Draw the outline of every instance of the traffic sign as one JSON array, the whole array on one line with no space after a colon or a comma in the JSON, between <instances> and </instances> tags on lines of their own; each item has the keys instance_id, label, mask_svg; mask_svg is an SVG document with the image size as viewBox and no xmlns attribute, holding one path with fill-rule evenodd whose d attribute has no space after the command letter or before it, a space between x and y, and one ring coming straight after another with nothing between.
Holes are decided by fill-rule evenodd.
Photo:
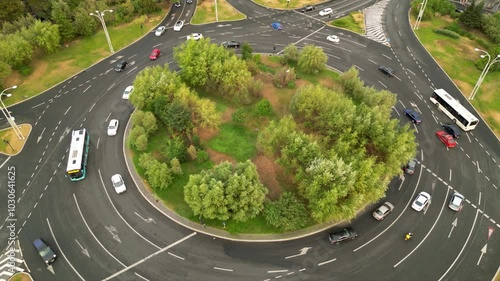
<instances>
[{"instance_id":1,"label":"traffic sign","mask_svg":"<svg viewBox=\"0 0 500 281\"><path fill-rule=\"evenodd\" d=\"M494 231L494 228L490 226L488 228L488 240L489 240Z\"/></svg>"}]
</instances>

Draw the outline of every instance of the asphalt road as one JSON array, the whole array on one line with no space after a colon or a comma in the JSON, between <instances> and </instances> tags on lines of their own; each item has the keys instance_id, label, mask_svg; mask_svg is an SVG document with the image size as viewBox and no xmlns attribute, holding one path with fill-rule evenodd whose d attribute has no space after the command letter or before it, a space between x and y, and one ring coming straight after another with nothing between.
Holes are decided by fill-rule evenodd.
<instances>
[{"instance_id":1,"label":"asphalt road","mask_svg":"<svg viewBox=\"0 0 500 281\"><path fill-rule=\"evenodd\" d=\"M338 1L323 3L313 12L279 11L257 6L248 1L229 0L233 5L249 17L244 21L210 24L201 26L187 25L178 33L170 29L178 19L189 21L195 6L186 4L169 12L162 24L169 28L161 38L149 33L142 39L42 94L10 109L18 123L28 122L34 126L31 136L22 153L13 158L1 157L0 182L7 182L7 167L15 166L18 204L16 208L16 226L26 262L35 280L385 280L489 280L496 273L499 258L497 232L488 240L488 226L498 232L499 208L498 177L500 147L498 140L482 121L473 132L464 133L457 148L449 150L435 137L435 131L448 119L428 101L434 88L444 88L455 97L461 97L460 93L414 37L407 20L408 2L391 1L385 12L386 32L392 47L385 46L350 32L327 27L323 23L330 18L318 16L319 10L332 6L335 18L370 5L373 1ZM371 206L350 223L360 235L355 241L333 246L328 244L326 231L305 238L276 243L241 243L222 240L192 231L176 224L145 202L128 174L122 151L124 128L133 109L129 102L120 98L125 87L132 84L136 74L147 66L167 63L173 68L172 50L192 32L199 32L216 43L229 40L236 40L250 43L256 53L280 53L287 44L294 43L300 48L307 44L320 45L328 56L328 65L342 72L356 66L365 83L379 89L388 89L399 96L392 115L403 123L410 122L401 112L406 108L414 108L422 113L423 123L414 127L418 143L418 166L414 175L393 179L387 193L387 199L395 205L394 213L381 223L371 219L371 213L378 205ZM88 176L83 182L70 182L65 175L70 130L82 127L90 131L91 141ZM59 260L48 270L30 243L40 236L50 243L59 255ZM427 209L419 213L412 210L409 205L421 190L432 194L432 202ZM462 212L457 213L447 209L449 198L455 189L466 196L467 202ZM115 172L122 175L128 188L126 194L116 195L109 179ZM118 119L120 123L119 134L113 138L106 135L106 126L110 119ZM396 77L388 78L376 70L383 64L396 70ZM120 58L130 62L124 72L118 73L112 69ZM162 56L154 63L147 58L152 48L161 48ZM4 222L0 227L0 241L7 241L9 233ZM331 34L337 34L341 40L338 45L324 40ZM273 30L269 25L276 20L284 25L282 31ZM0 222L7 217L6 205L0 204ZM412 240L404 241L403 236L408 230L416 234ZM6 189L0 189L0 198L7 198ZM472 107L462 98L462 103L472 111ZM305 255L298 255L303 248Z\"/></svg>"}]
</instances>

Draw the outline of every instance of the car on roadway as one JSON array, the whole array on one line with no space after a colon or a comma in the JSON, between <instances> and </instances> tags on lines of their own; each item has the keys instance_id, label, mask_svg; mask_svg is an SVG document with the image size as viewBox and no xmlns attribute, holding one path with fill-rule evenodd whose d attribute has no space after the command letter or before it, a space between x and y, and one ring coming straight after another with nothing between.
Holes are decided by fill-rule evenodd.
<instances>
[{"instance_id":1,"label":"car on roadway","mask_svg":"<svg viewBox=\"0 0 500 281\"><path fill-rule=\"evenodd\" d=\"M379 66L379 71L391 77L395 75L395 73L393 69L389 67L385 66Z\"/></svg>"},{"instance_id":2,"label":"car on roadway","mask_svg":"<svg viewBox=\"0 0 500 281\"><path fill-rule=\"evenodd\" d=\"M166 27L164 26L160 26L156 29L155 34L155 36L160 36L166 31Z\"/></svg>"},{"instance_id":3,"label":"car on roadway","mask_svg":"<svg viewBox=\"0 0 500 281\"><path fill-rule=\"evenodd\" d=\"M460 131L455 125L451 124L443 124L442 127L443 129L455 138L460 138L461 134Z\"/></svg>"},{"instance_id":4,"label":"car on roadway","mask_svg":"<svg viewBox=\"0 0 500 281\"><path fill-rule=\"evenodd\" d=\"M423 210L428 204L430 202L431 196L426 192L420 192L417 196L412 204L412 208L417 211L419 212Z\"/></svg>"},{"instance_id":5,"label":"car on roadway","mask_svg":"<svg viewBox=\"0 0 500 281\"><path fill-rule=\"evenodd\" d=\"M122 176L120 174L116 174L111 177L112 184L117 194L121 194L125 192L126 191L126 187L123 180Z\"/></svg>"},{"instance_id":6,"label":"car on roadway","mask_svg":"<svg viewBox=\"0 0 500 281\"><path fill-rule=\"evenodd\" d=\"M384 203L372 213L372 215L375 219L379 221L383 220L387 216L394 210L394 206L389 202L386 202Z\"/></svg>"},{"instance_id":7,"label":"car on roadway","mask_svg":"<svg viewBox=\"0 0 500 281\"><path fill-rule=\"evenodd\" d=\"M123 60L122 60L118 62L115 68L115 71L118 72L122 72L125 68L127 64L127 61Z\"/></svg>"},{"instance_id":8,"label":"car on roadway","mask_svg":"<svg viewBox=\"0 0 500 281\"><path fill-rule=\"evenodd\" d=\"M174 31L181 31L182 28L184 24L184 21L182 20L180 20L176 22L173 28Z\"/></svg>"},{"instance_id":9,"label":"car on roadway","mask_svg":"<svg viewBox=\"0 0 500 281\"><path fill-rule=\"evenodd\" d=\"M301 12L305 12L312 11L316 9L315 6L309 5L306 6L301 9Z\"/></svg>"},{"instance_id":10,"label":"car on roadway","mask_svg":"<svg viewBox=\"0 0 500 281\"><path fill-rule=\"evenodd\" d=\"M128 100L130 96L130 95L133 91L134 90L134 86L127 86L124 91L122 97L122 99L124 99Z\"/></svg>"},{"instance_id":11,"label":"car on roadway","mask_svg":"<svg viewBox=\"0 0 500 281\"><path fill-rule=\"evenodd\" d=\"M357 234L353 228L349 227L346 228L340 231L334 232L329 234L329 240L331 244L337 244L355 239L357 236Z\"/></svg>"},{"instance_id":12,"label":"car on roadway","mask_svg":"<svg viewBox=\"0 0 500 281\"><path fill-rule=\"evenodd\" d=\"M416 158L412 158L408 163L403 169L405 172L406 173L411 175L414 174L415 168L416 168L417 160Z\"/></svg>"},{"instance_id":13,"label":"car on roadway","mask_svg":"<svg viewBox=\"0 0 500 281\"><path fill-rule=\"evenodd\" d=\"M449 204L449 208L455 211L461 211L463 207L463 203L465 200L464 196L457 192L454 192L451 197Z\"/></svg>"},{"instance_id":14,"label":"car on roadway","mask_svg":"<svg viewBox=\"0 0 500 281\"><path fill-rule=\"evenodd\" d=\"M181 7L181 3L180 2L176 2L175 1L174 6L177 8Z\"/></svg>"},{"instance_id":15,"label":"car on roadway","mask_svg":"<svg viewBox=\"0 0 500 281\"><path fill-rule=\"evenodd\" d=\"M338 36L334 35L328 35L326 39L331 42L335 43L339 43L340 40Z\"/></svg>"},{"instance_id":16,"label":"car on roadway","mask_svg":"<svg viewBox=\"0 0 500 281\"><path fill-rule=\"evenodd\" d=\"M456 142L452 135L451 135L446 132L441 130L441 131L436 132L436 135L442 143L443 142L448 148L452 148L456 146Z\"/></svg>"},{"instance_id":17,"label":"car on roadway","mask_svg":"<svg viewBox=\"0 0 500 281\"><path fill-rule=\"evenodd\" d=\"M419 113L411 109L404 109L404 114L410 118L413 123L418 124L422 122L421 117Z\"/></svg>"},{"instance_id":18,"label":"car on roadway","mask_svg":"<svg viewBox=\"0 0 500 281\"><path fill-rule=\"evenodd\" d=\"M224 41L226 42L222 42L221 46L223 46L225 48L239 48L240 46L240 42L236 41Z\"/></svg>"},{"instance_id":19,"label":"car on roadway","mask_svg":"<svg viewBox=\"0 0 500 281\"><path fill-rule=\"evenodd\" d=\"M35 248L38 252L41 257L47 265L49 265L53 263L57 258L57 256L48 243L46 243L43 239L39 238L34 240L33 244Z\"/></svg>"},{"instance_id":20,"label":"car on roadway","mask_svg":"<svg viewBox=\"0 0 500 281\"><path fill-rule=\"evenodd\" d=\"M282 30L283 27L282 27L281 23L277 22L273 22L271 25L273 29L278 30Z\"/></svg>"},{"instance_id":21,"label":"car on roadway","mask_svg":"<svg viewBox=\"0 0 500 281\"><path fill-rule=\"evenodd\" d=\"M455 11L457 13L463 13L464 11L464 9L460 8L456 8Z\"/></svg>"},{"instance_id":22,"label":"car on roadway","mask_svg":"<svg viewBox=\"0 0 500 281\"><path fill-rule=\"evenodd\" d=\"M161 53L160 49L156 48L154 49L153 50L150 56L149 55L150 60L154 60L158 59L158 58L161 54Z\"/></svg>"},{"instance_id":23,"label":"car on roadway","mask_svg":"<svg viewBox=\"0 0 500 281\"><path fill-rule=\"evenodd\" d=\"M326 8L322 10L319 13L320 16L324 16L329 15L333 13L333 9L331 8Z\"/></svg>"},{"instance_id":24,"label":"car on roadway","mask_svg":"<svg viewBox=\"0 0 500 281\"><path fill-rule=\"evenodd\" d=\"M200 33L192 33L192 34L187 36L187 40L193 40L198 41L203 38L203 35Z\"/></svg>"},{"instance_id":25,"label":"car on roadway","mask_svg":"<svg viewBox=\"0 0 500 281\"><path fill-rule=\"evenodd\" d=\"M188 4L192 4L193 2L193 0L186 0L187 5Z\"/></svg>"},{"instance_id":26,"label":"car on roadway","mask_svg":"<svg viewBox=\"0 0 500 281\"><path fill-rule=\"evenodd\" d=\"M110 120L107 130L108 137L109 136L114 136L116 135L118 130L119 122L117 119L114 119Z\"/></svg>"}]
</instances>

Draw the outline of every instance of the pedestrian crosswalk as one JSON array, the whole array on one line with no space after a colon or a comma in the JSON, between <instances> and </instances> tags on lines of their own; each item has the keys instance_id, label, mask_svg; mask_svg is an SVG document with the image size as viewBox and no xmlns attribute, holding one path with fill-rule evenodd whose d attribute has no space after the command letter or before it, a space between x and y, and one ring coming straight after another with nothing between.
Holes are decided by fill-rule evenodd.
<instances>
[{"instance_id":1,"label":"pedestrian crosswalk","mask_svg":"<svg viewBox=\"0 0 500 281\"><path fill-rule=\"evenodd\" d=\"M10 277L16 273L25 271L25 267L21 251L18 243L15 243L16 247L13 249L8 249L7 251L0 255L0 281L7 281Z\"/></svg>"},{"instance_id":2,"label":"pedestrian crosswalk","mask_svg":"<svg viewBox=\"0 0 500 281\"><path fill-rule=\"evenodd\" d=\"M389 46L389 42L385 35L383 27L383 19L384 11L386 6L390 0L382 0L371 6L364 9L365 22L366 26L366 32L365 36L370 39L381 43Z\"/></svg>"}]
</instances>

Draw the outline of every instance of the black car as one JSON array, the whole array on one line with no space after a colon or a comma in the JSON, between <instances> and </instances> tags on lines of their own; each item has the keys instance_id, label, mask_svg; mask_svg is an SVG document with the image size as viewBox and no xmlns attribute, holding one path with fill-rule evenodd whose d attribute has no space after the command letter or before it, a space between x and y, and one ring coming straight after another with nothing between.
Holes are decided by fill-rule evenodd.
<instances>
[{"instance_id":1,"label":"black car","mask_svg":"<svg viewBox=\"0 0 500 281\"><path fill-rule=\"evenodd\" d=\"M460 138L461 133L460 132L460 131L455 125L451 124L443 124L442 127L443 129L455 138Z\"/></svg>"},{"instance_id":2,"label":"black car","mask_svg":"<svg viewBox=\"0 0 500 281\"><path fill-rule=\"evenodd\" d=\"M417 161L417 159L414 158L413 160L412 158L404 168L404 170L406 173L411 175L415 173L414 172L416 167Z\"/></svg>"},{"instance_id":3,"label":"black car","mask_svg":"<svg viewBox=\"0 0 500 281\"><path fill-rule=\"evenodd\" d=\"M33 244L39 254L47 265L51 264L56 260L57 256L50 246L42 239L40 238L35 240L34 240Z\"/></svg>"},{"instance_id":4,"label":"black car","mask_svg":"<svg viewBox=\"0 0 500 281\"><path fill-rule=\"evenodd\" d=\"M181 3L180 2L176 2L175 4L174 2L174 6L177 8L181 7Z\"/></svg>"},{"instance_id":5,"label":"black car","mask_svg":"<svg viewBox=\"0 0 500 281\"><path fill-rule=\"evenodd\" d=\"M421 118L419 113L413 110L409 109L404 109L404 111L405 115L409 117L412 121L413 123L417 124L421 123Z\"/></svg>"},{"instance_id":6,"label":"black car","mask_svg":"<svg viewBox=\"0 0 500 281\"><path fill-rule=\"evenodd\" d=\"M340 231L332 233L329 234L329 240L331 244L339 244L339 243L355 239L357 237L357 233L350 227L349 227Z\"/></svg>"},{"instance_id":7,"label":"black car","mask_svg":"<svg viewBox=\"0 0 500 281\"><path fill-rule=\"evenodd\" d=\"M388 76L394 76L395 74L394 70L392 68L384 66L380 66L379 68L379 72L380 71Z\"/></svg>"},{"instance_id":8,"label":"black car","mask_svg":"<svg viewBox=\"0 0 500 281\"><path fill-rule=\"evenodd\" d=\"M240 46L240 42L236 41L226 41L221 44L221 45L226 48L239 48Z\"/></svg>"},{"instance_id":9,"label":"black car","mask_svg":"<svg viewBox=\"0 0 500 281\"><path fill-rule=\"evenodd\" d=\"M315 6L309 5L301 9L301 12L305 12L315 10Z\"/></svg>"},{"instance_id":10,"label":"black car","mask_svg":"<svg viewBox=\"0 0 500 281\"><path fill-rule=\"evenodd\" d=\"M128 63L124 60L123 60L119 62L118 63L116 66L115 71L120 72L122 72L125 68L127 64Z\"/></svg>"}]
</instances>

